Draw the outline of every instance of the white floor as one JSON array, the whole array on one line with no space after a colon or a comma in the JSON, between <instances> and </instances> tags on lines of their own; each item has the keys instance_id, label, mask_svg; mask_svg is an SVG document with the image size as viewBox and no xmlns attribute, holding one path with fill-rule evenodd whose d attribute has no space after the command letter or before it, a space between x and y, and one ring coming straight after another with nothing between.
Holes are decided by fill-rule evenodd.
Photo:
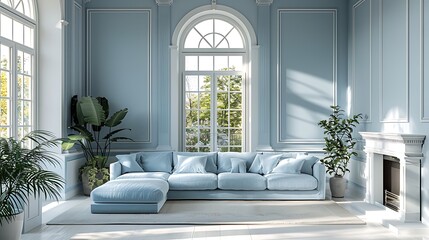
<instances>
[{"instance_id":1,"label":"white floor","mask_svg":"<svg viewBox=\"0 0 429 240\"><path fill-rule=\"evenodd\" d=\"M122 240L129 239L146 239L150 240L165 239L209 239L224 240L231 239L235 240L246 239L252 240L263 239L327 239L331 240L336 239L340 240L355 239L414 239L429 240L429 228L421 224L398 224L393 221L390 223L382 220L375 210L372 214L364 214L366 205L363 201L364 190L356 185L350 184L344 199L334 199L342 206L368 223L364 225L319 225L315 226L293 225L210 225L201 226L175 225L162 226L152 225L100 225L48 226L44 224L30 232L23 235L22 240L35 240L39 239L48 240L83 239L105 240L114 239ZM47 222L56 216L69 209L82 201L83 197L77 197L69 201L58 203L53 203L44 208L43 223Z\"/></svg>"}]
</instances>

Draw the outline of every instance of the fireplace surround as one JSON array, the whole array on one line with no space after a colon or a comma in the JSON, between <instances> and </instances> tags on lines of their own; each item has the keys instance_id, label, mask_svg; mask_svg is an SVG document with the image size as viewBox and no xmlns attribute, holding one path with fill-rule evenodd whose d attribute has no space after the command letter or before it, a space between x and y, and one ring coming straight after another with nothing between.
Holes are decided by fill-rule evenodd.
<instances>
[{"instance_id":1,"label":"fireplace surround","mask_svg":"<svg viewBox=\"0 0 429 240\"><path fill-rule=\"evenodd\" d=\"M421 222L421 161L423 157L422 149L425 138L425 135L394 133L368 132L359 132L365 141L366 160L367 176L365 201L374 204L382 206L384 201L383 170L383 156L387 155L399 159L399 208L397 212L399 220L403 222Z\"/></svg>"}]
</instances>

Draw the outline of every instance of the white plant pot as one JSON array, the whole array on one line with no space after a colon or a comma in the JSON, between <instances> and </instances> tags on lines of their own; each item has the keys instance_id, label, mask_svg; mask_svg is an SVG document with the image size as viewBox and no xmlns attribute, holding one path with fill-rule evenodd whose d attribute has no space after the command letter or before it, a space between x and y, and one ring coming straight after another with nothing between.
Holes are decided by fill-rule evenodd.
<instances>
[{"instance_id":1,"label":"white plant pot","mask_svg":"<svg viewBox=\"0 0 429 240\"><path fill-rule=\"evenodd\" d=\"M6 222L6 221L1 225L0 226L0 239L9 240L20 240L21 238L23 226L24 218L24 211L22 210L18 210L19 212L11 222Z\"/></svg>"},{"instance_id":2,"label":"white plant pot","mask_svg":"<svg viewBox=\"0 0 429 240\"><path fill-rule=\"evenodd\" d=\"M342 198L344 197L347 183L347 181L344 177L340 177L334 176L336 177L331 177L329 182L330 184L330 188L332 197L337 198Z\"/></svg>"}]
</instances>

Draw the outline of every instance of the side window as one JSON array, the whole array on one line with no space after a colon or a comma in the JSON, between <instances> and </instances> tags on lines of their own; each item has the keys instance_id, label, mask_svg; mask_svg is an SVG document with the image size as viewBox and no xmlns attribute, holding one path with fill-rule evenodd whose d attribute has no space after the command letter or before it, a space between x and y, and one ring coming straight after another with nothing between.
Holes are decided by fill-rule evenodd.
<instances>
[{"instance_id":1,"label":"side window","mask_svg":"<svg viewBox=\"0 0 429 240\"><path fill-rule=\"evenodd\" d=\"M33 1L25 0L20 1L6 0L1 0L0 9L0 110L1 114L0 119L0 137L15 137L20 138L27 133L34 129L34 108L35 58L35 34L36 22L34 19L34 12Z\"/></svg>"}]
</instances>

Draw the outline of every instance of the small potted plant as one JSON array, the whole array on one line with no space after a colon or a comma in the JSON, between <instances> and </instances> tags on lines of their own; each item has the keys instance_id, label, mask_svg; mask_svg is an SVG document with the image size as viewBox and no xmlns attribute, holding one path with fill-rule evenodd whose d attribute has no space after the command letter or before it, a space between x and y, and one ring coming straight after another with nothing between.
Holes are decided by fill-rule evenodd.
<instances>
[{"instance_id":1,"label":"small potted plant","mask_svg":"<svg viewBox=\"0 0 429 240\"><path fill-rule=\"evenodd\" d=\"M353 136L353 129L359 124L359 120L362 119L362 114L357 114L350 117L346 117L344 111L338 106L331 106L332 112L327 120L321 120L318 124L324 131L324 136L325 146L323 149L325 152L325 157L320 160L326 167L326 172L332 176L330 179L330 186L332 197L344 197L346 186L346 180L344 176L347 172L351 172L348 168L348 164L352 156L357 156L357 153L354 148L357 142L357 141Z\"/></svg>"},{"instance_id":2,"label":"small potted plant","mask_svg":"<svg viewBox=\"0 0 429 240\"><path fill-rule=\"evenodd\" d=\"M48 165L56 165L59 163L56 154L48 150L58 145L58 141L54 139L53 135L47 131L37 130L29 133L19 140L12 138L0 138L0 239L6 239L11 240L16 239L20 239L23 225L23 211L24 207L28 202L28 197L32 195L37 197L42 196L52 198L58 200L60 196L60 191L63 187L63 179L57 174L43 168Z\"/></svg>"},{"instance_id":3,"label":"small potted plant","mask_svg":"<svg viewBox=\"0 0 429 240\"><path fill-rule=\"evenodd\" d=\"M132 129L126 128L113 129L119 125L128 113L128 109L126 108L119 110L109 117L109 104L107 99L103 97L94 98L92 97L82 97L79 101L75 95L72 99L71 109L73 124L70 128L77 132L77 134L73 134L62 140L62 150L68 150L76 145L80 146L87 161L80 169L82 180L84 194L88 196L93 189L103 184L109 180L109 172L106 164L110 155L112 143L124 140L134 141L130 138L117 136L115 135L126 130L130 131Z\"/></svg>"}]
</instances>

